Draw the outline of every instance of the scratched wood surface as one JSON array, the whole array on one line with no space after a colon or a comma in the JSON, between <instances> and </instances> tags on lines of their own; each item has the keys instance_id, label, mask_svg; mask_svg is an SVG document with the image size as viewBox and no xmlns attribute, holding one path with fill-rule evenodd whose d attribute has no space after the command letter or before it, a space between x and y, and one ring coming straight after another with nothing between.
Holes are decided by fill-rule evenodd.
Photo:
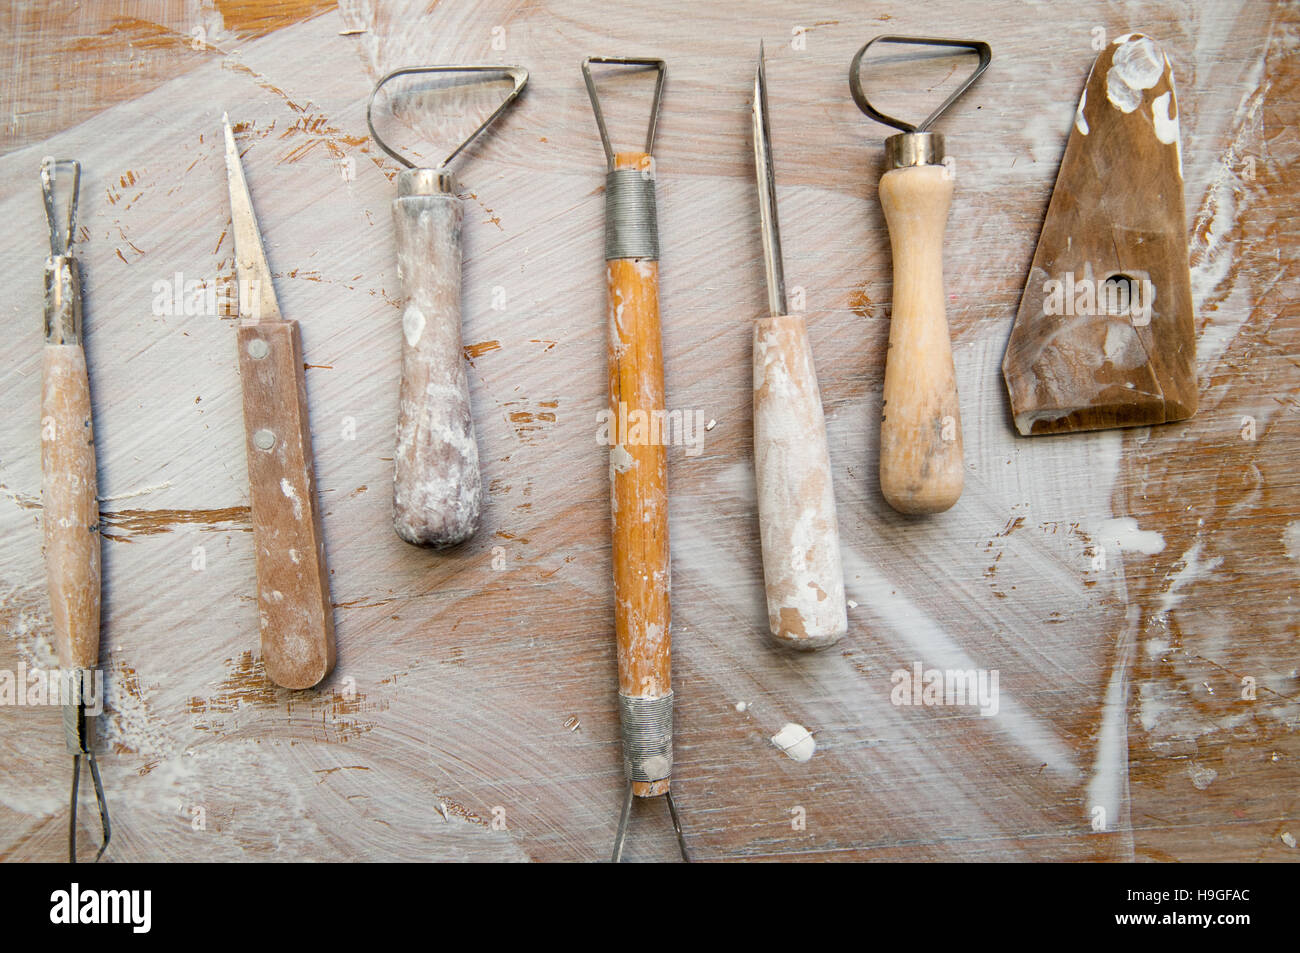
<instances>
[{"instance_id":1,"label":"scratched wood surface","mask_svg":"<svg viewBox=\"0 0 1300 953\"><path fill-rule=\"evenodd\" d=\"M0 356L0 672L54 664L41 554L38 408L44 227L37 176L41 156L79 157L84 166L79 237L102 497L106 711L96 724L115 832L109 860L373 859L592 860L608 856L623 788L616 713L606 450L595 439L604 396L603 159L577 65L584 54L663 55L670 65L657 148L668 405L716 425L670 455L677 798L699 859L1010 860L1296 860L1300 835L1296 586L1300 543L1296 170L1299 8L1266 2L1102 3L638 4L635 18L609 2L255 3L224 1L86 4L9 3L0 14L0 206L6 342ZM1178 82L1202 406L1194 420L1161 428L1027 439L1014 435L999 365L1098 32L1108 39L1138 28L1165 45ZM390 213L396 166L366 138L365 99L379 74L404 64L473 61L524 64L533 74L521 101L459 164L467 204L464 321L486 494L482 531L459 550L431 553L400 542L390 525L401 316ZM994 45L992 68L942 123L959 175L946 244L946 276L966 449L966 492L952 511L919 522L893 513L877 487L879 403L890 306L890 256L875 187L885 129L863 118L847 95L847 63L860 44L878 32L979 37ZM232 115L285 316L300 319L338 640L338 668L316 691L276 690L260 664L234 321L225 314L156 314L154 283L234 277L219 120ZM765 39L787 282L802 289L826 409L849 606L850 633L825 654L796 655L768 643L751 456L750 322L766 312L747 111L759 38ZM0 858L62 858L69 768L55 708L0 706ZM998 670L999 712L891 705L891 672L914 667ZM670 860L676 853L662 804L638 812L627 857ZM790 722L812 731L817 751L797 762L768 740ZM614 98L614 136L633 145L646 100ZM94 835L93 804L83 801L82 838Z\"/></svg>"}]
</instances>

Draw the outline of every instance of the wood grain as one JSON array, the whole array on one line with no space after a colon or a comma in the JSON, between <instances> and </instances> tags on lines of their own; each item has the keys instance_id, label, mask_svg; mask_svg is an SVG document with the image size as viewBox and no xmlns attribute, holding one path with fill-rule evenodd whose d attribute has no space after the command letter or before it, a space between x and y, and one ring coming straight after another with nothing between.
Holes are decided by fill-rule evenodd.
<instances>
[{"instance_id":1,"label":"wood grain","mask_svg":"<svg viewBox=\"0 0 1300 953\"><path fill-rule=\"evenodd\" d=\"M942 266L944 234L954 187L951 171L941 164L892 169L882 176L878 190L889 232L893 261L893 292L888 351L881 404L880 455L880 482L883 495L893 508L904 514L932 514L948 510L960 496L965 479L960 408L945 303Z\"/></svg>"},{"instance_id":2,"label":"wood grain","mask_svg":"<svg viewBox=\"0 0 1300 953\"><path fill-rule=\"evenodd\" d=\"M317 493L299 327L296 321L277 320L240 324L237 333L256 571L257 601L263 666L273 683L288 689L305 689L317 685L334 668L336 653L326 553Z\"/></svg>"},{"instance_id":3,"label":"wood grain","mask_svg":"<svg viewBox=\"0 0 1300 953\"><path fill-rule=\"evenodd\" d=\"M0 31L5 95L25 133L0 142L0 258L9 284L0 394L0 669L57 664L41 554L39 428L44 221L36 175L45 154L81 158L86 323L105 531L102 665L108 698L95 732L115 829L107 860L599 860L607 858L625 788L617 716L607 448L595 438L607 405L603 156L577 64L596 51L662 54L670 68L657 142L665 401L715 425L669 448L676 741L673 791L697 859L1294 861L1300 769L1296 628L1300 328L1296 161L1300 153L1300 21L1293 5L1240 2L1129 4L1089 1L1034 9L1009 1L876 4L667 2L616 18L605 3L441 2L345 7L242 40L208 13L210 49L152 53L111 24L126 8L12 4L20 31ZM1016 434L999 368L1100 29L1107 39L1141 28L1169 53L1178 82L1201 410L1189 422L1025 440ZM363 107L377 76L402 64L475 61L525 64L533 77L520 100L456 165L465 192L463 317L486 500L480 533L455 552L418 550L392 533L391 472L400 375L401 300L389 210L399 169L368 142ZM853 106L845 79L852 54L876 32L932 36L936 27L993 44L990 70L941 123L958 180L943 249L948 312L966 444L965 491L951 511L921 521L896 514L880 496L878 427L892 295L890 243L877 196L884 131ZM283 308L300 322L339 650L335 673L309 693L276 689L256 657L257 612L234 325L228 314L156 311L155 283L234 276L220 119L224 108L246 125L239 134ZM832 650L798 656L769 643L752 458L752 320L766 311L748 112L758 38L766 40L786 278L817 358L841 537L850 630ZM0 857L59 861L66 854L67 762L58 710L0 705ZM1000 710L892 704L892 673L923 667L1000 671ZM637 817L626 858L675 860L678 851L661 805ZM926 115L950 66L901 71L898 115ZM769 741L788 722L811 730L816 753L797 763ZM609 113L614 142L640 142L646 99ZM183 39L198 17L179 1L143 15ZM49 63L67 68L62 92L51 91Z\"/></svg>"},{"instance_id":4,"label":"wood grain","mask_svg":"<svg viewBox=\"0 0 1300 953\"><path fill-rule=\"evenodd\" d=\"M630 698L659 699L671 694L671 576L669 554L668 442L654 421L662 419L666 406L658 288L659 261L639 258L606 260L610 450L608 465L612 530L612 552L619 694ZM649 170L651 158L646 153L615 153L614 169ZM638 797L658 796L669 790L669 779L633 782L633 793Z\"/></svg>"},{"instance_id":5,"label":"wood grain","mask_svg":"<svg viewBox=\"0 0 1300 953\"><path fill-rule=\"evenodd\" d=\"M1179 117L1172 66L1158 44L1142 34L1130 34L1122 43L1118 37L1097 57L1082 96L1003 363L1016 427L1024 435L1167 423L1192 417L1197 405L1195 334L1188 260Z\"/></svg>"},{"instance_id":6,"label":"wood grain","mask_svg":"<svg viewBox=\"0 0 1300 953\"><path fill-rule=\"evenodd\" d=\"M101 567L96 458L90 392L84 351L80 345L50 343L43 348L41 418L41 493L45 560L53 634L61 668L95 669L98 665L101 609Z\"/></svg>"},{"instance_id":7,"label":"wood grain","mask_svg":"<svg viewBox=\"0 0 1300 953\"><path fill-rule=\"evenodd\" d=\"M825 421L815 365L803 317L784 315L758 319L753 329L755 482L770 633L791 648L812 650L833 645L847 630L847 615L831 467L828 454Z\"/></svg>"},{"instance_id":8,"label":"wood grain","mask_svg":"<svg viewBox=\"0 0 1300 953\"><path fill-rule=\"evenodd\" d=\"M392 206L398 265L405 301L401 325L402 366L393 479L394 525L399 536L410 543L440 548L462 543L476 531L481 517L482 484L461 327L463 202L455 195L404 194Z\"/></svg>"}]
</instances>

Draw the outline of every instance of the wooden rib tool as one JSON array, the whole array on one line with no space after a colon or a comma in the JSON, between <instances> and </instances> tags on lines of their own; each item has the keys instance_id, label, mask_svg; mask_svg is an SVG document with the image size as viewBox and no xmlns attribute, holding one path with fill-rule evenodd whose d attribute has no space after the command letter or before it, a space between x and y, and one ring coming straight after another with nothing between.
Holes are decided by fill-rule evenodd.
<instances>
[{"instance_id":1,"label":"wooden rib tool","mask_svg":"<svg viewBox=\"0 0 1300 953\"><path fill-rule=\"evenodd\" d=\"M942 135L927 130L981 75L991 60L991 48L984 42L884 35L872 39L857 52L850 67L850 88L854 101L868 117L902 131L885 139L886 170L879 182L879 196L889 230L893 257L893 305L883 393L880 454L880 480L883 496L894 509L906 514L934 514L949 509L961 495L964 480L961 423L951 344L945 310L942 270L942 240L954 186L950 166L946 166ZM876 43L963 48L978 53L978 66L966 81L918 126L882 114L869 103L862 85L861 65L866 52Z\"/></svg>"},{"instance_id":2,"label":"wooden rib tool","mask_svg":"<svg viewBox=\"0 0 1300 953\"><path fill-rule=\"evenodd\" d=\"M1179 128L1179 110L1170 60L1150 37L1136 32L1118 37L1097 57L1081 98L1003 362L1003 370L1016 427L1023 436L1165 423L1190 418L1198 407L1198 387Z\"/></svg>"},{"instance_id":3,"label":"wooden rib tool","mask_svg":"<svg viewBox=\"0 0 1300 953\"><path fill-rule=\"evenodd\" d=\"M237 334L254 539L262 655L267 673L276 684L293 690L313 687L328 675L335 665L335 639L323 537L316 488L299 324L281 315L242 166L228 118L223 116L228 180L239 289L240 323Z\"/></svg>"},{"instance_id":4,"label":"wooden rib tool","mask_svg":"<svg viewBox=\"0 0 1300 953\"><path fill-rule=\"evenodd\" d=\"M683 860L690 860L670 786L673 759L667 470L667 449L662 441L627 440L630 434L616 432L611 441L609 462L620 717L627 789L611 860L621 860L633 799L665 796ZM607 161L605 239L607 298L609 404L614 427L638 414L663 416L665 400L658 293L659 249L652 149L666 71L663 60L589 57L581 65ZM655 69L656 82L644 152L613 152L590 67L592 63Z\"/></svg>"},{"instance_id":5,"label":"wooden rib tool","mask_svg":"<svg viewBox=\"0 0 1300 953\"><path fill-rule=\"evenodd\" d=\"M367 122L372 137L382 150L407 168L397 178L398 196L392 204L400 278L406 297L402 321L402 368L394 461L394 530L412 544L440 548L455 545L471 537L480 523L482 487L462 337L461 296L463 201L458 197L456 179L447 166L517 98L529 76L521 66L453 66L406 67L389 73L376 84L367 106ZM512 90L494 112L436 168L421 168L385 143L374 128L371 115L374 99L384 84L402 75L425 74L504 74L514 82Z\"/></svg>"},{"instance_id":6,"label":"wooden rib tool","mask_svg":"<svg viewBox=\"0 0 1300 953\"><path fill-rule=\"evenodd\" d=\"M96 671L100 649L101 565L96 456L87 368L82 341L83 322L79 263L70 253L75 227L81 166L78 161L45 159L41 168L42 187L51 251L44 268L44 319L45 341L42 366L41 428L42 432L42 518L46 569L54 637L60 668L60 691L66 744L74 759L70 801L69 861L76 863L77 809L81 759L85 757L94 787L101 822L102 842L94 860L102 858L111 838L111 826L98 765L93 752L92 723L88 710L102 706L102 677ZM72 172L64 229L59 228L55 194L63 168Z\"/></svg>"},{"instance_id":7,"label":"wooden rib tool","mask_svg":"<svg viewBox=\"0 0 1300 953\"><path fill-rule=\"evenodd\" d=\"M815 649L834 644L848 630L836 513L824 415L811 346L802 316L788 314L780 242L763 51L761 43L752 110L753 139L770 316L755 321L753 345L753 378L754 450L761 541L770 630L776 639L797 649Z\"/></svg>"}]
</instances>

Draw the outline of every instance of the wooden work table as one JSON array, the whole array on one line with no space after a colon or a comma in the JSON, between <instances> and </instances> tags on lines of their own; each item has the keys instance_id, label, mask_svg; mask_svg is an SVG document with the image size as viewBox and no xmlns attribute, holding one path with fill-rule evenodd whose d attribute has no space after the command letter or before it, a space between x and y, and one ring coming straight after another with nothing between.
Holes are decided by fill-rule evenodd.
<instances>
[{"instance_id":1,"label":"wooden work table","mask_svg":"<svg viewBox=\"0 0 1300 953\"><path fill-rule=\"evenodd\" d=\"M96 726L115 835L107 860L597 860L608 856L624 786L616 711L606 449L595 440L604 399L603 156L578 65L588 53L664 56L669 68L657 146L667 404L709 428L670 453L677 804L699 860L1300 860L1300 649L1295 599L1300 562L1297 183L1300 10L1264 2L1149 3L1139 24L1117 3L944 2L653 4L626 18L609 2L271 3L73 4L9 3L0 14L0 265L11 287L0 306L0 671L54 664L41 550L39 381L45 228L37 173L43 155L81 159L80 255L103 514L105 712ZM1201 411L1190 422L1124 431L1021 439L1014 430L999 365L1097 37L1136 30L1162 42L1177 75L1199 361ZM520 102L457 163L466 203L465 334L485 486L483 529L461 549L432 553L401 542L390 524L401 315L390 209L397 166L367 138L364 104L376 78L396 66L457 62L522 63L532 75ZM846 68L858 46L880 32L987 39L995 52L990 70L941 122L959 176L946 241L946 280L965 439L966 492L949 513L913 520L890 511L877 486L880 398L891 297L889 244L876 193L884 135L849 99ZM300 320L338 641L338 668L316 691L277 690L261 667L233 308L164 314L158 283L230 281L234 268L220 126L224 110L234 123L283 314ZM828 652L797 656L767 637L752 461L750 326L766 312L748 105L759 40L764 38L787 282L800 290L824 395L849 605L849 634ZM0 706L0 859L56 860L64 857L69 766L57 708ZM892 705L891 673L915 666L999 672L999 710ZM626 857L675 858L666 811L638 811ZM817 750L800 762L770 740L789 723L811 731ZM610 135L635 137L646 104L625 100ZM82 800L82 838L95 837L94 800Z\"/></svg>"}]
</instances>

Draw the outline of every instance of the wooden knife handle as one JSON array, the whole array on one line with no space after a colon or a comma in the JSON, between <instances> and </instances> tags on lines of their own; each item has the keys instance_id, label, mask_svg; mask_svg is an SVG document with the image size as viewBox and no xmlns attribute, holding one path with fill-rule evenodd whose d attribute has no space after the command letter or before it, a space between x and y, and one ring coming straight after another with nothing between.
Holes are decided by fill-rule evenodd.
<instances>
[{"instance_id":1,"label":"wooden knife handle","mask_svg":"<svg viewBox=\"0 0 1300 953\"><path fill-rule=\"evenodd\" d=\"M275 683L289 689L310 688L325 678L335 665L335 638L320 512L317 499L300 335L297 321L275 321L239 326L237 334L248 461L262 651L266 672Z\"/></svg>"},{"instance_id":2,"label":"wooden knife handle","mask_svg":"<svg viewBox=\"0 0 1300 953\"><path fill-rule=\"evenodd\" d=\"M78 344L49 344L44 347L42 375L42 493L45 558L56 650L61 668L93 669L98 665L101 597L101 563L96 459L87 369L83 348Z\"/></svg>"},{"instance_id":3,"label":"wooden knife handle","mask_svg":"<svg viewBox=\"0 0 1300 953\"><path fill-rule=\"evenodd\" d=\"M619 687L626 737L628 712L643 702L665 699L671 694L670 597L667 473L667 449L662 435L650 429L655 413L662 423L665 395L658 289L659 261L642 258L606 260L608 303L608 361L611 444L609 467L613 521L612 539ZM633 781L633 793L640 798L668 792L669 777L656 781ZM642 153L618 153L615 168L649 168L650 157Z\"/></svg>"},{"instance_id":4,"label":"wooden knife handle","mask_svg":"<svg viewBox=\"0 0 1300 953\"><path fill-rule=\"evenodd\" d=\"M888 170L879 181L879 195L889 229L893 258L893 306L883 394L880 457L880 481L884 497L894 509L907 514L939 513L951 507L961 494L964 479L962 433L950 337L945 310L942 270L943 234L953 191L953 178L944 166L928 165Z\"/></svg>"},{"instance_id":5,"label":"wooden knife handle","mask_svg":"<svg viewBox=\"0 0 1300 953\"><path fill-rule=\"evenodd\" d=\"M475 532L480 522L482 487L461 328L462 201L453 194L403 195L393 202L399 274L407 298L402 320L402 364L394 471L394 526L400 537L414 544L440 548L463 542Z\"/></svg>"},{"instance_id":6,"label":"wooden knife handle","mask_svg":"<svg viewBox=\"0 0 1300 953\"><path fill-rule=\"evenodd\" d=\"M812 352L802 316L773 316L755 322L753 348L754 450L763 562L770 629L776 639L798 649L815 649L834 644L848 629L833 486L824 415Z\"/></svg>"}]
</instances>

